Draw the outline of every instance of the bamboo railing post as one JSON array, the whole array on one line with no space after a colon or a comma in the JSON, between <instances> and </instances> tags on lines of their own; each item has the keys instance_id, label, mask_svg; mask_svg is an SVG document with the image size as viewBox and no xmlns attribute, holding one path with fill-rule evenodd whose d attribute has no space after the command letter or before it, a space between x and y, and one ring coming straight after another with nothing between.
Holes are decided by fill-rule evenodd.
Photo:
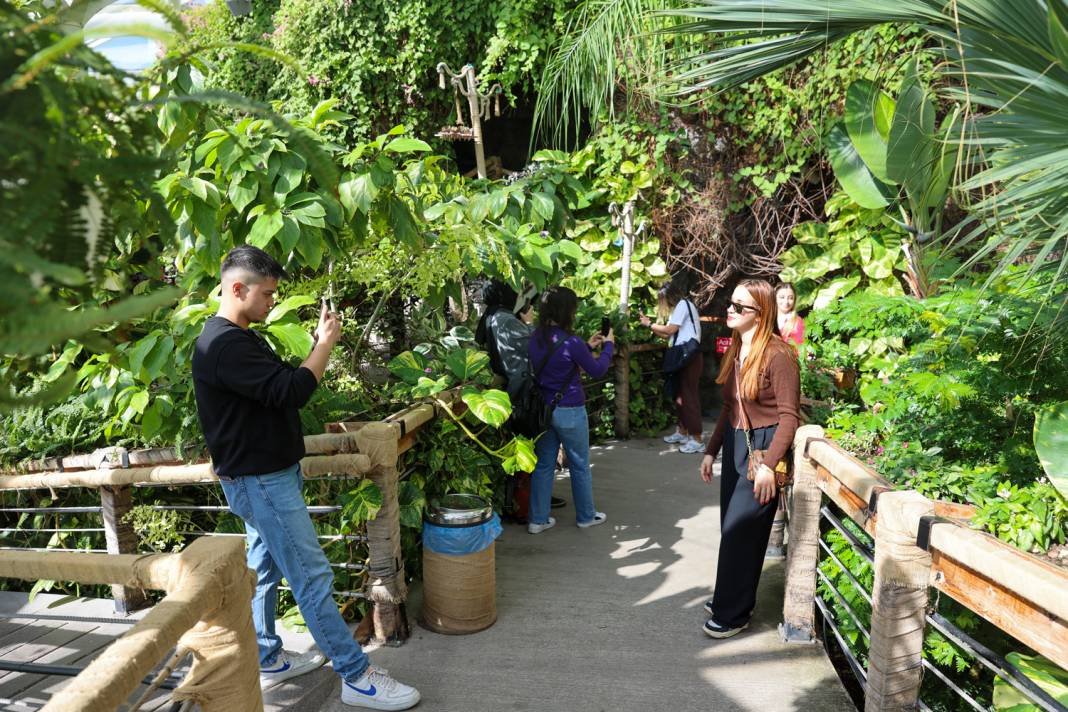
<instances>
[{"instance_id":1,"label":"bamboo railing post","mask_svg":"<svg viewBox=\"0 0 1068 712\"><path fill-rule=\"evenodd\" d=\"M383 505L374 519L366 524L369 554L369 596L373 603L373 618L376 641L398 646L408 639L410 633L404 604L407 596L407 592L402 554L398 498L398 471L399 443L405 434L407 418L400 418L398 422L385 422L369 423L355 433L360 452L370 456L371 470L368 476L382 492Z\"/></svg>"},{"instance_id":2,"label":"bamboo railing post","mask_svg":"<svg viewBox=\"0 0 1068 712\"><path fill-rule=\"evenodd\" d=\"M931 561L930 554L916 546L916 535L920 517L933 514L934 503L913 490L883 492L878 498L875 531L875 568L868 675L865 687L865 712L916 709L922 678L922 657Z\"/></svg>"},{"instance_id":3,"label":"bamboo railing post","mask_svg":"<svg viewBox=\"0 0 1068 712\"><path fill-rule=\"evenodd\" d=\"M629 376L630 372L630 351L628 345L622 345L616 357L614 430L617 437L625 439L630 437L629 414L630 390Z\"/></svg>"},{"instance_id":4,"label":"bamboo railing post","mask_svg":"<svg viewBox=\"0 0 1068 712\"><path fill-rule=\"evenodd\" d=\"M137 554L138 540L132 525L123 520L125 516L132 508L132 494L130 486L121 485L100 487L100 494L107 552L111 554ZM112 595L116 612L124 615L144 606L148 602L143 590L121 585L111 585Z\"/></svg>"},{"instance_id":5,"label":"bamboo railing post","mask_svg":"<svg viewBox=\"0 0 1068 712\"><path fill-rule=\"evenodd\" d=\"M819 514L823 495L817 483L815 463L807 457L806 446L810 439L823 437L823 428L816 425L804 425L797 430L794 441L794 477L789 500L789 529L790 543L787 551L783 622L779 629L785 642L809 643L815 640L815 617L816 569L819 557Z\"/></svg>"}]
</instances>

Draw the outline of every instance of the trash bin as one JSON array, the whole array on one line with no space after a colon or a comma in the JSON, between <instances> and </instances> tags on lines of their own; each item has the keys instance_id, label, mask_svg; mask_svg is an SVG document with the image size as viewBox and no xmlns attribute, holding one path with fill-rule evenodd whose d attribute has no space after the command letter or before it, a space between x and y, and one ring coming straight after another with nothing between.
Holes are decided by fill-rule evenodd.
<instances>
[{"instance_id":1,"label":"trash bin","mask_svg":"<svg viewBox=\"0 0 1068 712\"><path fill-rule=\"evenodd\" d=\"M430 630L445 634L468 634L486 629L496 621L494 541L502 531L499 518L487 501L475 495L452 494L430 503L423 527L423 598L420 623Z\"/></svg>"}]
</instances>

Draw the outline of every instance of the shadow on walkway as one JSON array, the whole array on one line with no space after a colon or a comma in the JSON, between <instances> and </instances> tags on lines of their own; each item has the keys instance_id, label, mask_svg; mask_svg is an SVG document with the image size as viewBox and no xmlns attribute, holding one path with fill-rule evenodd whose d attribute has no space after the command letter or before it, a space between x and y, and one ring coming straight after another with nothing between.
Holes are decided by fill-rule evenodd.
<instances>
[{"instance_id":1,"label":"shadow on walkway","mask_svg":"<svg viewBox=\"0 0 1068 712\"><path fill-rule=\"evenodd\" d=\"M557 480L555 493L568 499L569 506L555 512L557 527L534 537L519 525L507 525L497 545L498 622L488 630L469 636L442 636L415 625L411 641L402 648L375 650L371 659L424 693L419 709L428 712L472 712L514 710L546 712L679 710L845 711L854 709L822 650L816 646L787 646L780 641L776 627L782 616L783 562L766 563L753 624L744 634L726 641L711 641L699 630L705 619L702 606L713 590L719 533L719 482L706 486L697 475L699 456L680 454L657 439L607 443L592 450L595 504L609 515L607 524L587 530L575 528L567 474ZM419 610L418 591L408 605L413 617ZM323 709L346 710L335 697Z\"/></svg>"}]
</instances>

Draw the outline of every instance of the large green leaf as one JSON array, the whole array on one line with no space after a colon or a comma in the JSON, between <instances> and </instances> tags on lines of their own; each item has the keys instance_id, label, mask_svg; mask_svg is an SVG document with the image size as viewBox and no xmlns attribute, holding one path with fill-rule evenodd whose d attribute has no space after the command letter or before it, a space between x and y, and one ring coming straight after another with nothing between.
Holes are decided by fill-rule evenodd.
<instances>
[{"instance_id":1,"label":"large green leaf","mask_svg":"<svg viewBox=\"0 0 1068 712\"><path fill-rule=\"evenodd\" d=\"M818 291L813 303L813 308L818 310L824 308L834 301L838 300L845 296L855 288L859 283L861 279L860 275L856 275L848 278L845 277L833 280Z\"/></svg>"},{"instance_id":2,"label":"large green leaf","mask_svg":"<svg viewBox=\"0 0 1068 712\"><path fill-rule=\"evenodd\" d=\"M510 416L512 407L508 394L504 391L493 389L482 391L472 388L468 388L463 391L461 398L479 420L495 428L499 427L505 423Z\"/></svg>"},{"instance_id":3,"label":"large green leaf","mask_svg":"<svg viewBox=\"0 0 1068 712\"><path fill-rule=\"evenodd\" d=\"M867 167L876 178L885 183L891 182L886 170L887 143L894 110L895 102L873 82L869 80L859 80L852 83L847 91L845 106L844 122L849 137L855 149Z\"/></svg>"},{"instance_id":4,"label":"large green leaf","mask_svg":"<svg viewBox=\"0 0 1068 712\"><path fill-rule=\"evenodd\" d=\"M1047 0L1048 12L1049 38L1055 53L1063 67L1068 67L1068 0Z\"/></svg>"},{"instance_id":5,"label":"large green leaf","mask_svg":"<svg viewBox=\"0 0 1068 712\"><path fill-rule=\"evenodd\" d=\"M887 207L896 192L883 182L877 179L864 162L849 137L842 123L837 123L829 132L826 142L827 153L836 177L842 187L856 203L866 208L875 209Z\"/></svg>"},{"instance_id":6,"label":"large green leaf","mask_svg":"<svg viewBox=\"0 0 1068 712\"><path fill-rule=\"evenodd\" d=\"M313 338L300 324L292 323L274 323L266 327L269 334L282 343L288 352L302 359L307 357L313 347Z\"/></svg>"},{"instance_id":7,"label":"large green leaf","mask_svg":"<svg viewBox=\"0 0 1068 712\"><path fill-rule=\"evenodd\" d=\"M1030 656L1012 652L1007 655L1006 659L1032 681L1062 705L1068 705L1068 672L1043 656ZM1031 712L1040 709L1015 688L1000 677L995 677L993 699L995 709L999 712Z\"/></svg>"},{"instance_id":8,"label":"large green leaf","mask_svg":"<svg viewBox=\"0 0 1068 712\"><path fill-rule=\"evenodd\" d=\"M865 274L875 280L881 280L891 276L901 253L900 242L881 234L873 232L862 238L856 244L860 265Z\"/></svg>"},{"instance_id":9,"label":"large green leaf","mask_svg":"<svg viewBox=\"0 0 1068 712\"><path fill-rule=\"evenodd\" d=\"M258 216L246 240L248 244L261 248L266 247L274 236L280 231L283 225L283 215L279 210L275 209L264 213Z\"/></svg>"},{"instance_id":10,"label":"large green leaf","mask_svg":"<svg viewBox=\"0 0 1068 712\"><path fill-rule=\"evenodd\" d=\"M257 197L259 185L254 174L250 173L242 175L235 174L229 186L227 193L231 203L238 212L241 212Z\"/></svg>"},{"instance_id":11,"label":"large green leaf","mask_svg":"<svg viewBox=\"0 0 1068 712\"><path fill-rule=\"evenodd\" d=\"M888 176L894 181L904 186L907 192L918 200L924 194L933 168L934 144L935 108L918 74L917 63L914 59L907 67L892 124L888 143L886 168Z\"/></svg>"},{"instance_id":12,"label":"large green leaf","mask_svg":"<svg viewBox=\"0 0 1068 712\"><path fill-rule=\"evenodd\" d=\"M391 373L409 385L416 385L421 377L426 377L429 364L428 359L421 354L411 351L406 351L393 358L388 364L388 368Z\"/></svg>"},{"instance_id":13,"label":"large green leaf","mask_svg":"<svg viewBox=\"0 0 1068 712\"><path fill-rule=\"evenodd\" d=\"M427 152L432 151L432 147L424 141L409 137L402 137L393 140L386 144L383 150L387 152L399 153L422 152Z\"/></svg>"},{"instance_id":14,"label":"large green leaf","mask_svg":"<svg viewBox=\"0 0 1068 712\"><path fill-rule=\"evenodd\" d=\"M407 205L401 200L395 196L391 196L389 206L389 221L397 239L410 248L418 248L422 241L419 229Z\"/></svg>"},{"instance_id":15,"label":"large green leaf","mask_svg":"<svg viewBox=\"0 0 1068 712\"><path fill-rule=\"evenodd\" d=\"M339 184L339 194L341 202L350 218L358 211L365 214L369 213L379 190L369 173L360 174L346 173Z\"/></svg>"},{"instance_id":16,"label":"large green leaf","mask_svg":"<svg viewBox=\"0 0 1068 712\"><path fill-rule=\"evenodd\" d=\"M276 305L267 316L265 323L270 324L280 320L284 316L300 307L315 304L320 300L311 295L295 295L285 299Z\"/></svg>"},{"instance_id":17,"label":"large green leaf","mask_svg":"<svg viewBox=\"0 0 1068 712\"><path fill-rule=\"evenodd\" d=\"M1039 459L1048 478L1065 500L1068 501L1068 400L1041 410L1037 413L1034 429L1034 445Z\"/></svg>"},{"instance_id":18,"label":"large green leaf","mask_svg":"<svg viewBox=\"0 0 1068 712\"><path fill-rule=\"evenodd\" d=\"M489 364L489 356L484 352L473 349L459 349L449 353L446 358L446 366L457 379L462 382L469 381Z\"/></svg>"}]
</instances>

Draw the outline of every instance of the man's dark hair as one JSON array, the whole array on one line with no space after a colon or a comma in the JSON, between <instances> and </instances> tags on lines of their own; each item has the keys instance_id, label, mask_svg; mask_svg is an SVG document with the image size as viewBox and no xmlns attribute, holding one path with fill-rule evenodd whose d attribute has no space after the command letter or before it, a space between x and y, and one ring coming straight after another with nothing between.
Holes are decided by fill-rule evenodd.
<instances>
[{"instance_id":1,"label":"man's dark hair","mask_svg":"<svg viewBox=\"0 0 1068 712\"><path fill-rule=\"evenodd\" d=\"M223 260L220 271L220 277L233 270L240 270L262 279L272 279L281 280L287 277L283 267L267 253L261 249L250 245L241 245L232 249Z\"/></svg>"},{"instance_id":2,"label":"man's dark hair","mask_svg":"<svg viewBox=\"0 0 1068 712\"><path fill-rule=\"evenodd\" d=\"M482 297L487 310L497 307L504 307L511 311L516 304L518 296L515 290L500 280L496 279L491 279L482 287Z\"/></svg>"},{"instance_id":3,"label":"man's dark hair","mask_svg":"<svg viewBox=\"0 0 1068 712\"><path fill-rule=\"evenodd\" d=\"M571 334L578 305L577 294L569 288L558 286L551 286L542 294L539 311L539 335L543 343L548 344L548 334L551 327L556 325L569 335Z\"/></svg>"}]
</instances>

